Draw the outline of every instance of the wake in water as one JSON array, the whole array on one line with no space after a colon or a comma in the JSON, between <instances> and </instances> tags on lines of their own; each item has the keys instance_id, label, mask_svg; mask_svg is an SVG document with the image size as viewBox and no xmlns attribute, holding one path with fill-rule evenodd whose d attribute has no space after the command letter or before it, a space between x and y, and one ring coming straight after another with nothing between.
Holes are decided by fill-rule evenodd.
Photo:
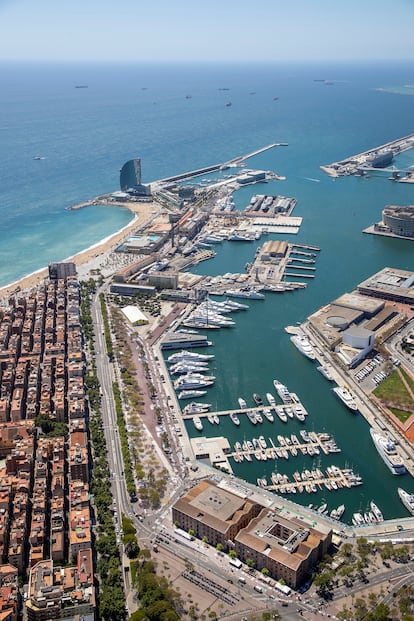
<instances>
[{"instance_id":1,"label":"wake in water","mask_svg":"<svg viewBox=\"0 0 414 621\"><path fill-rule=\"evenodd\" d=\"M319 183L320 183L320 179L313 178L307 177L301 177L301 178L312 182Z\"/></svg>"}]
</instances>

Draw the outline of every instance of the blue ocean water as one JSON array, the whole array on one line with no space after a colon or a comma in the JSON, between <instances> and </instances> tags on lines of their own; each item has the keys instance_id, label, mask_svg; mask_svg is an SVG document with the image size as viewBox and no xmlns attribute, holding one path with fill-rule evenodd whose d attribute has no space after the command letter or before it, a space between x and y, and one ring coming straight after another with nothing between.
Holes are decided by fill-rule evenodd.
<instances>
[{"instance_id":1,"label":"blue ocean water","mask_svg":"<svg viewBox=\"0 0 414 621\"><path fill-rule=\"evenodd\" d=\"M364 485L353 493L337 492L331 506L346 500L349 510L363 508L373 496L389 518L405 513L396 497L397 483L375 453L364 419L353 417L332 397L328 383L291 345L283 328L302 319L385 265L413 270L411 242L364 235L361 230L378 220L385 204L413 204L414 186L390 182L383 173L367 178L330 179L319 166L411 133L414 100L402 86L414 83L412 65L392 63L369 65L182 65L178 66L0 65L0 151L0 215L1 219L0 286L9 283L55 260L64 259L118 230L132 218L129 212L121 208L94 207L66 212L67 206L119 188L119 168L130 157L141 157L144 182L229 159L273 142L287 142L289 146L276 148L250 159L249 166L277 171L287 180L241 189L234 198L241 209L257 191L297 197L298 201L294 214L304 218L297 241L321 247L315 277L304 291L267 297L265 302L252 303L250 312L237 315L237 328L215 336L216 383L208 397L219 410L236 405L238 395L250 398L253 391L263 394L272 389L271 379L277 377L298 393L311 413L309 424L317 431L332 431L343 451L334 463L353 465L364 477ZM198 267L200 273L243 271L245 263L253 257L255 245L227 244L218 249L217 258ZM245 464L235 465L235 472L252 480L264 473ZM222 427L234 440L255 432L248 427L238 430ZM414 165L414 151L401 154L399 164L406 167ZM284 465L287 472L303 466L298 462ZM404 477L404 487L414 490L411 479ZM304 497L299 502L318 502Z\"/></svg>"}]
</instances>

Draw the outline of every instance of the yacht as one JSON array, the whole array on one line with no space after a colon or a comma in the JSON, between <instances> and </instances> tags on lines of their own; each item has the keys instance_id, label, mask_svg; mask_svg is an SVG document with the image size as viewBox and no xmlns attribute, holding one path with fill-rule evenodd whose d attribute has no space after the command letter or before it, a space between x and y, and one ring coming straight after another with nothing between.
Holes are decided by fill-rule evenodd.
<instances>
[{"instance_id":1,"label":"yacht","mask_svg":"<svg viewBox=\"0 0 414 621\"><path fill-rule=\"evenodd\" d=\"M262 435L258 438L261 449L262 448L265 449L267 448L267 444L265 439L263 435Z\"/></svg>"},{"instance_id":2,"label":"yacht","mask_svg":"<svg viewBox=\"0 0 414 621\"><path fill-rule=\"evenodd\" d=\"M327 379L330 381L334 381L334 378L329 369L327 366L326 366L321 365L316 367L319 372Z\"/></svg>"},{"instance_id":3,"label":"yacht","mask_svg":"<svg viewBox=\"0 0 414 621\"><path fill-rule=\"evenodd\" d=\"M254 393L253 395L253 399L257 406L259 407L263 406L263 400L261 396L257 393Z\"/></svg>"},{"instance_id":4,"label":"yacht","mask_svg":"<svg viewBox=\"0 0 414 621\"><path fill-rule=\"evenodd\" d=\"M252 424L256 425L258 421L255 413L251 411L248 411L246 412L247 416Z\"/></svg>"},{"instance_id":5,"label":"yacht","mask_svg":"<svg viewBox=\"0 0 414 621\"><path fill-rule=\"evenodd\" d=\"M183 408L183 413L184 415L195 414L200 414L206 412L210 409L211 405L212 404L205 403L191 402Z\"/></svg>"},{"instance_id":6,"label":"yacht","mask_svg":"<svg viewBox=\"0 0 414 621\"><path fill-rule=\"evenodd\" d=\"M359 512L357 512L353 514L352 518L352 522L354 526L360 526L365 524L365 521L363 515Z\"/></svg>"},{"instance_id":7,"label":"yacht","mask_svg":"<svg viewBox=\"0 0 414 621\"><path fill-rule=\"evenodd\" d=\"M213 418L214 424L219 425L220 423L220 419L218 415L217 414L213 414Z\"/></svg>"},{"instance_id":8,"label":"yacht","mask_svg":"<svg viewBox=\"0 0 414 621\"><path fill-rule=\"evenodd\" d=\"M268 421L270 422L274 422L274 416L270 410L266 408L263 409L263 414Z\"/></svg>"},{"instance_id":9,"label":"yacht","mask_svg":"<svg viewBox=\"0 0 414 621\"><path fill-rule=\"evenodd\" d=\"M174 381L174 388L177 390L197 389L207 387L213 385L215 380L215 376L205 376L196 372L191 374L183 375L178 379Z\"/></svg>"},{"instance_id":10,"label":"yacht","mask_svg":"<svg viewBox=\"0 0 414 621\"><path fill-rule=\"evenodd\" d=\"M400 498L400 499L408 511L413 515L414 515L414 494L411 494L401 488L398 488L398 494Z\"/></svg>"},{"instance_id":11,"label":"yacht","mask_svg":"<svg viewBox=\"0 0 414 621\"><path fill-rule=\"evenodd\" d=\"M287 387L275 379L274 381L273 379L273 384L280 398L283 402L284 403L292 403L292 399Z\"/></svg>"},{"instance_id":12,"label":"yacht","mask_svg":"<svg viewBox=\"0 0 414 621\"><path fill-rule=\"evenodd\" d=\"M203 425L199 416L194 416L193 418L193 422L194 426L198 431L202 431L203 429Z\"/></svg>"},{"instance_id":13,"label":"yacht","mask_svg":"<svg viewBox=\"0 0 414 621\"><path fill-rule=\"evenodd\" d=\"M208 393L207 392L206 390L184 390L178 393L178 399L182 400L187 399L191 399L203 396Z\"/></svg>"},{"instance_id":14,"label":"yacht","mask_svg":"<svg viewBox=\"0 0 414 621\"><path fill-rule=\"evenodd\" d=\"M238 415L234 413L230 413L230 418L233 423L237 426L241 425L240 424L240 421Z\"/></svg>"},{"instance_id":15,"label":"yacht","mask_svg":"<svg viewBox=\"0 0 414 621\"><path fill-rule=\"evenodd\" d=\"M403 460L398 453L394 442L389 437L378 432L371 428L370 429L371 437L378 452L386 465L393 474L398 475L405 474L406 470Z\"/></svg>"},{"instance_id":16,"label":"yacht","mask_svg":"<svg viewBox=\"0 0 414 621\"><path fill-rule=\"evenodd\" d=\"M226 304L226 306L235 311L248 310L249 306L245 304L240 303L236 301L228 299L226 299L224 303Z\"/></svg>"},{"instance_id":17,"label":"yacht","mask_svg":"<svg viewBox=\"0 0 414 621\"><path fill-rule=\"evenodd\" d=\"M240 409L245 409L247 408L247 404L245 400L239 396L238 401Z\"/></svg>"},{"instance_id":18,"label":"yacht","mask_svg":"<svg viewBox=\"0 0 414 621\"><path fill-rule=\"evenodd\" d=\"M259 412L255 412L255 415L257 423L263 423L263 419L260 413Z\"/></svg>"},{"instance_id":19,"label":"yacht","mask_svg":"<svg viewBox=\"0 0 414 621\"><path fill-rule=\"evenodd\" d=\"M381 522L385 520L381 511L378 507L374 502L375 501L371 501L370 504L371 513L373 514L376 522Z\"/></svg>"},{"instance_id":20,"label":"yacht","mask_svg":"<svg viewBox=\"0 0 414 621\"><path fill-rule=\"evenodd\" d=\"M332 389L336 396L351 410L355 412L358 410L358 407L355 400L355 396L351 393L347 387L343 386L337 386Z\"/></svg>"},{"instance_id":21,"label":"yacht","mask_svg":"<svg viewBox=\"0 0 414 621\"><path fill-rule=\"evenodd\" d=\"M294 414L298 421L303 422L305 421L305 415L302 407L298 405L296 405L294 409Z\"/></svg>"},{"instance_id":22,"label":"yacht","mask_svg":"<svg viewBox=\"0 0 414 621\"><path fill-rule=\"evenodd\" d=\"M172 364L186 360L207 361L214 358L214 354L200 354L196 352L187 351L182 349L181 351L171 355L167 359L167 361Z\"/></svg>"},{"instance_id":23,"label":"yacht","mask_svg":"<svg viewBox=\"0 0 414 621\"><path fill-rule=\"evenodd\" d=\"M179 364L177 363L170 368L170 374L175 375L182 375L190 373L202 373L207 371L208 369L205 363L191 364Z\"/></svg>"},{"instance_id":24,"label":"yacht","mask_svg":"<svg viewBox=\"0 0 414 621\"><path fill-rule=\"evenodd\" d=\"M276 405L276 401L274 397L271 393L266 393L266 398L268 402L271 407L275 407Z\"/></svg>"},{"instance_id":25,"label":"yacht","mask_svg":"<svg viewBox=\"0 0 414 621\"><path fill-rule=\"evenodd\" d=\"M225 293L230 297L234 297L250 299L259 300L264 300L265 296L261 293L255 290L242 291L241 289L240 291L234 290L229 290Z\"/></svg>"},{"instance_id":26,"label":"yacht","mask_svg":"<svg viewBox=\"0 0 414 621\"><path fill-rule=\"evenodd\" d=\"M287 416L282 406L277 406L275 410L278 417L282 422L286 423L287 421Z\"/></svg>"},{"instance_id":27,"label":"yacht","mask_svg":"<svg viewBox=\"0 0 414 621\"><path fill-rule=\"evenodd\" d=\"M301 353L313 361L316 357L314 349L310 343L309 339L304 335L294 335L290 337L291 341Z\"/></svg>"}]
</instances>

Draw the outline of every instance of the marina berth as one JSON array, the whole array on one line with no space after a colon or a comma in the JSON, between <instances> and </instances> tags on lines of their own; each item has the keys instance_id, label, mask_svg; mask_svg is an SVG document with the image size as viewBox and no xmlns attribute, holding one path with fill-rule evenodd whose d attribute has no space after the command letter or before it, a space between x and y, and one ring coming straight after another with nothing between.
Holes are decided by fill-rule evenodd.
<instances>
[{"instance_id":1,"label":"marina berth","mask_svg":"<svg viewBox=\"0 0 414 621\"><path fill-rule=\"evenodd\" d=\"M300 352L311 360L315 360L316 356L314 349L311 344L308 338L304 335L294 335L290 337L291 341Z\"/></svg>"},{"instance_id":2,"label":"marina berth","mask_svg":"<svg viewBox=\"0 0 414 621\"><path fill-rule=\"evenodd\" d=\"M374 444L379 454L390 471L395 475L401 475L406 473L406 469L403 461L396 449L395 443L387 436L375 431L371 426L370 430L370 434Z\"/></svg>"},{"instance_id":3,"label":"marina berth","mask_svg":"<svg viewBox=\"0 0 414 621\"><path fill-rule=\"evenodd\" d=\"M352 411L356 412L358 411L358 407L356 402L355 397L347 387L343 386L338 386L332 389L336 396L343 402L346 407Z\"/></svg>"},{"instance_id":4,"label":"marina berth","mask_svg":"<svg viewBox=\"0 0 414 621\"><path fill-rule=\"evenodd\" d=\"M414 494L411 494L401 488L398 488L398 494L401 501L408 511L413 515L414 515Z\"/></svg>"}]
</instances>

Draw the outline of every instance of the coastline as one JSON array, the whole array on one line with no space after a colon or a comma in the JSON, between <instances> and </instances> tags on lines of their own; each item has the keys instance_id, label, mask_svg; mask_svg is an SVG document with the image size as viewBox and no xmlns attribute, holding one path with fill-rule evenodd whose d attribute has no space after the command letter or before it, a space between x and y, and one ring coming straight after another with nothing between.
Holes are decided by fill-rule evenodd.
<instances>
[{"instance_id":1,"label":"coastline","mask_svg":"<svg viewBox=\"0 0 414 621\"><path fill-rule=\"evenodd\" d=\"M64 262L71 261L75 263L77 267L77 273L80 278L85 278L92 269L98 269L103 260L110 252L133 232L138 226L142 226L150 217L153 211L160 208L154 201L149 203L116 203L113 205L129 209L134 215L132 221L117 231L76 254L56 262ZM28 290L33 288L42 283L48 273L48 267L46 266L35 271L19 279L0 288L0 299L13 295L23 290Z\"/></svg>"}]
</instances>

